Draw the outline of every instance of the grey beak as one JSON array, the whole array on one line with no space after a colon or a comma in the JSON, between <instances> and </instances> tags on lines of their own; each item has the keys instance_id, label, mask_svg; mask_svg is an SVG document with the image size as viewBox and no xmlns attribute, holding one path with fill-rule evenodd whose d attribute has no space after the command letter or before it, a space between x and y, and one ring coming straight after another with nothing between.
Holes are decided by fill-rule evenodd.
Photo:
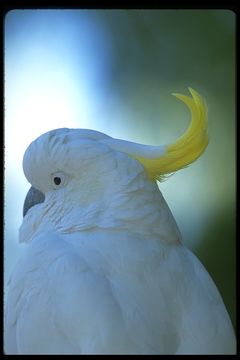
<instances>
[{"instance_id":1,"label":"grey beak","mask_svg":"<svg viewBox=\"0 0 240 360\"><path fill-rule=\"evenodd\" d=\"M29 209L35 205L40 203L44 202L45 198L44 194L38 190L33 187L31 187L28 192L25 199L23 209L23 217L24 217Z\"/></svg>"}]
</instances>

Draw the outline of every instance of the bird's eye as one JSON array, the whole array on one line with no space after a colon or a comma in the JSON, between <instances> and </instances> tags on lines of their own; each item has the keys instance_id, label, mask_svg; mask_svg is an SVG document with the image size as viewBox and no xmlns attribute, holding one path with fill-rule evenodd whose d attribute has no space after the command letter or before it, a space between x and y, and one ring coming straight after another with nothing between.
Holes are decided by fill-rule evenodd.
<instances>
[{"instance_id":1,"label":"bird's eye","mask_svg":"<svg viewBox=\"0 0 240 360\"><path fill-rule=\"evenodd\" d=\"M52 182L55 189L56 189L65 185L66 184L67 176L65 173L61 172L57 172L57 173L52 174Z\"/></svg>"},{"instance_id":2,"label":"bird's eye","mask_svg":"<svg viewBox=\"0 0 240 360\"><path fill-rule=\"evenodd\" d=\"M59 177L54 177L53 182L54 180L55 185L60 185L61 183L61 178Z\"/></svg>"}]
</instances>

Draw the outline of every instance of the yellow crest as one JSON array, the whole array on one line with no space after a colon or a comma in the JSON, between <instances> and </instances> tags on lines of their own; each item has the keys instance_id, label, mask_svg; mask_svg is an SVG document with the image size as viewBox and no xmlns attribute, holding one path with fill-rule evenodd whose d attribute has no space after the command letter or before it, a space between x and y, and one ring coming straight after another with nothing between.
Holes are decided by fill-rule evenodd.
<instances>
[{"instance_id":1,"label":"yellow crest","mask_svg":"<svg viewBox=\"0 0 240 360\"><path fill-rule=\"evenodd\" d=\"M164 175L172 173L187 166L196 160L203 153L207 146L209 141L207 127L207 110L203 99L194 89L189 88L192 97L180 94L172 94L185 103L191 112L191 121L189 126L185 133L174 143L166 146L165 153L159 156L153 157L143 157L132 154L133 157L142 163L148 174L151 179L160 180L165 177Z\"/></svg>"}]
</instances>

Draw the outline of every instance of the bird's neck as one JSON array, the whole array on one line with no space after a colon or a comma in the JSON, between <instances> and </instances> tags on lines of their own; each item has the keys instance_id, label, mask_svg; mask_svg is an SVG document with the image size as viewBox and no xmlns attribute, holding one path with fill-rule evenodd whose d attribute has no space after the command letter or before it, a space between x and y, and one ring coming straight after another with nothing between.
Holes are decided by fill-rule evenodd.
<instances>
[{"instance_id":1,"label":"bird's neck","mask_svg":"<svg viewBox=\"0 0 240 360\"><path fill-rule=\"evenodd\" d=\"M130 184L123 191L115 192L111 199L111 201L105 211L104 217L102 217L101 226L118 229L122 229L139 234L144 234L147 236L158 236L163 241L169 243L179 243L181 236L178 227L172 214L167 204L156 183L145 178L137 183Z\"/></svg>"}]
</instances>

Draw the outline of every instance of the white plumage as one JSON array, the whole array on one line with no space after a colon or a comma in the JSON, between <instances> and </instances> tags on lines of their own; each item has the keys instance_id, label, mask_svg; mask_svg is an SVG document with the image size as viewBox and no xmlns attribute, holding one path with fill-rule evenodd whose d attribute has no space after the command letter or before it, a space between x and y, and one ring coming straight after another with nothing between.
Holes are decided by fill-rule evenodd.
<instances>
[{"instance_id":1,"label":"white plumage","mask_svg":"<svg viewBox=\"0 0 240 360\"><path fill-rule=\"evenodd\" d=\"M95 131L74 129L57 129L42 135L32 143L26 151L23 163L25 175L32 186L44 194L44 201L31 207L25 214L20 231L20 241L27 243L25 252L12 275L9 287L5 323L5 353L10 354L200 354L226 354L235 353L235 337L229 316L219 293L209 275L195 256L182 245L179 230L169 209L154 180L150 179L145 168L136 158L145 155L145 147L137 146L134 155L134 145L127 143L124 152L124 142L117 140L114 149L114 139ZM158 148L158 156L164 155L165 147Z\"/></svg>"}]
</instances>

